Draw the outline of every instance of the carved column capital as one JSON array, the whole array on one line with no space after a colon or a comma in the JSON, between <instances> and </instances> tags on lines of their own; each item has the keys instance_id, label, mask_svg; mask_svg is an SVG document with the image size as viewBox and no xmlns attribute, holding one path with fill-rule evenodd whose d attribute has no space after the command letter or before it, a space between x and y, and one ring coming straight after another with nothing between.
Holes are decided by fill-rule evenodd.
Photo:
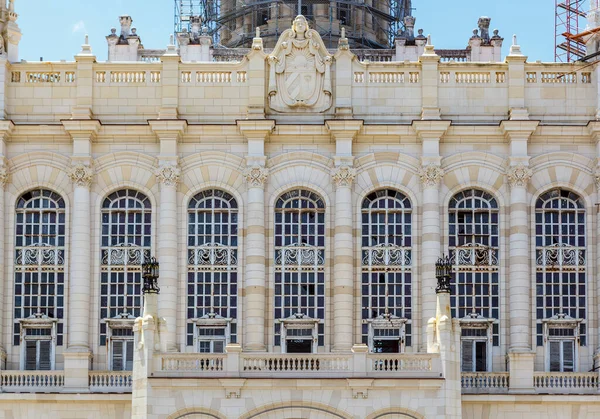
<instances>
[{"instance_id":1,"label":"carved column capital","mask_svg":"<svg viewBox=\"0 0 600 419\"><path fill-rule=\"evenodd\" d=\"M268 177L269 171L267 168L257 165L246 168L244 176L249 186L254 187L264 187Z\"/></svg>"},{"instance_id":2,"label":"carved column capital","mask_svg":"<svg viewBox=\"0 0 600 419\"><path fill-rule=\"evenodd\" d=\"M164 163L159 166L156 171L155 174L160 184L164 186L176 187L179 182L181 172L179 167L173 163Z\"/></svg>"},{"instance_id":3,"label":"carved column capital","mask_svg":"<svg viewBox=\"0 0 600 419\"><path fill-rule=\"evenodd\" d=\"M331 174L334 184L338 187L351 187L356 177L356 169L347 165L343 165L332 169Z\"/></svg>"},{"instance_id":4,"label":"carved column capital","mask_svg":"<svg viewBox=\"0 0 600 419\"><path fill-rule=\"evenodd\" d=\"M437 187L445 174L444 170L438 165L434 164L429 164L421 167L419 174L422 183L424 187Z\"/></svg>"},{"instance_id":5,"label":"carved column capital","mask_svg":"<svg viewBox=\"0 0 600 419\"><path fill-rule=\"evenodd\" d=\"M69 176L75 186L79 187L83 187L90 188L93 179L94 171L92 167L88 165L81 163L76 163L70 168L69 172Z\"/></svg>"},{"instance_id":6,"label":"carved column capital","mask_svg":"<svg viewBox=\"0 0 600 419\"><path fill-rule=\"evenodd\" d=\"M8 182L10 178L10 176L7 168L5 167L0 167L0 189L3 189Z\"/></svg>"},{"instance_id":7,"label":"carved column capital","mask_svg":"<svg viewBox=\"0 0 600 419\"><path fill-rule=\"evenodd\" d=\"M523 164L517 164L519 165L512 166L508 169L507 174L508 179L510 187L526 187L530 180L533 175L533 171L528 167Z\"/></svg>"}]
</instances>

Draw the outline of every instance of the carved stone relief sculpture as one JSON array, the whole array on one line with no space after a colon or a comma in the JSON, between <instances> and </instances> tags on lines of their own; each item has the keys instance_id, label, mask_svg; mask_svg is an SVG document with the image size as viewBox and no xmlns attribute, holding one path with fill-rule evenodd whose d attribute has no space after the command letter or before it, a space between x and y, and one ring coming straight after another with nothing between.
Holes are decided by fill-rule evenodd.
<instances>
[{"instance_id":1,"label":"carved stone relief sculpture","mask_svg":"<svg viewBox=\"0 0 600 419\"><path fill-rule=\"evenodd\" d=\"M275 111L285 113L296 112L323 112L329 109L332 104L331 70L332 56L328 52L318 32L309 28L305 16L300 15L295 18L292 28L284 31L278 41L272 54L268 57L269 67L269 75L268 98L270 108Z\"/></svg>"}]
</instances>

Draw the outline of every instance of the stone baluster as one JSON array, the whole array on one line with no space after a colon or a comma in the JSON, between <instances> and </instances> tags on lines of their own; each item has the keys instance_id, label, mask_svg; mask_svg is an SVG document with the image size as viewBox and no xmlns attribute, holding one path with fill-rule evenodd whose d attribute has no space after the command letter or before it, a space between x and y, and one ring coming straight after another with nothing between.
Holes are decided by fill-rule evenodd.
<instances>
[{"instance_id":1,"label":"stone baluster","mask_svg":"<svg viewBox=\"0 0 600 419\"><path fill-rule=\"evenodd\" d=\"M245 268L246 272L245 289L246 301L245 332L246 338L245 347L247 351L265 351L265 296L266 276L265 267L266 253L265 230L265 193L264 189L268 174L268 170L257 162L244 173L247 183L247 215L246 238L246 261Z\"/></svg>"},{"instance_id":2,"label":"stone baluster","mask_svg":"<svg viewBox=\"0 0 600 419\"><path fill-rule=\"evenodd\" d=\"M160 184L159 226L156 255L160 264L160 272L159 285L161 289L159 297L159 313L166 321L167 326L166 341L167 351L177 351L176 337L178 290L178 258L177 190L180 174L180 170L176 163L168 161L161 163L156 172L157 179Z\"/></svg>"},{"instance_id":3,"label":"stone baluster","mask_svg":"<svg viewBox=\"0 0 600 419\"><path fill-rule=\"evenodd\" d=\"M353 224L352 187L356 174L356 170L348 165L342 165L333 169L332 176L336 188L335 201L334 261L333 275L334 281L334 345L333 350L343 352L351 350L353 345L354 272L353 265Z\"/></svg>"}]
</instances>

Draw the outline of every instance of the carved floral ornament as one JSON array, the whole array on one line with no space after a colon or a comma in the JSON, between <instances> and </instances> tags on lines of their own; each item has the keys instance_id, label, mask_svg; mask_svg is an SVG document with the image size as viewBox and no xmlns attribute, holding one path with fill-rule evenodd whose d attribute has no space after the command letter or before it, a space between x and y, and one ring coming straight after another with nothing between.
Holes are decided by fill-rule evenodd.
<instances>
[{"instance_id":1,"label":"carved floral ornament","mask_svg":"<svg viewBox=\"0 0 600 419\"><path fill-rule=\"evenodd\" d=\"M85 187L89 188L92 182L94 174L93 168L88 165L84 165L83 163L77 163L70 168L69 175L70 178L75 185L79 187Z\"/></svg>"},{"instance_id":2,"label":"carved floral ornament","mask_svg":"<svg viewBox=\"0 0 600 419\"><path fill-rule=\"evenodd\" d=\"M163 164L157 169L156 174L158 180L162 185L167 186L177 186L180 176L180 170L178 166L174 164Z\"/></svg>"},{"instance_id":3,"label":"carved floral ornament","mask_svg":"<svg viewBox=\"0 0 600 419\"><path fill-rule=\"evenodd\" d=\"M510 167L507 173L508 180L511 187L526 187L529 181L533 175L533 171L528 167L522 164Z\"/></svg>"},{"instance_id":4,"label":"carved floral ornament","mask_svg":"<svg viewBox=\"0 0 600 419\"><path fill-rule=\"evenodd\" d=\"M254 166L249 168L244 172L244 176L249 185L255 187L263 187L267 179L268 175L268 169L261 166Z\"/></svg>"},{"instance_id":5,"label":"carved floral ornament","mask_svg":"<svg viewBox=\"0 0 600 419\"><path fill-rule=\"evenodd\" d=\"M419 173L420 178L423 186L428 187L434 187L438 185L441 181L445 173L443 169L439 166L434 164L430 164L422 167Z\"/></svg>"},{"instance_id":6,"label":"carved floral ornament","mask_svg":"<svg viewBox=\"0 0 600 419\"><path fill-rule=\"evenodd\" d=\"M341 166L333 169L331 173L334 182L337 187L350 187L354 181L356 177L356 169L348 166Z\"/></svg>"},{"instance_id":7,"label":"carved floral ornament","mask_svg":"<svg viewBox=\"0 0 600 419\"><path fill-rule=\"evenodd\" d=\"M5 167L0 167L0 187L2 187L2 188L8 183L10 176L7 168Z\"/></svg>"}]
</instances>

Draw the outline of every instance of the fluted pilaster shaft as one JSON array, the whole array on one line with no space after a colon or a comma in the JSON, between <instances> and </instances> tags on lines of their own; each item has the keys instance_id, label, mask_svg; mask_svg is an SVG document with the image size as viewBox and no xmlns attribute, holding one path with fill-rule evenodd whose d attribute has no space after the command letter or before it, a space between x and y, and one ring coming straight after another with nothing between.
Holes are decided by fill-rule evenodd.
<instances>
[{"instance_id":1,"label":"fluted pilaster shaft","mask_svg":"<svg viewBox=\"0 0 600 419\"><path fill-rule=\"evenodd\" d=\"M166 341L167 351L177 351L176 335L177 325L177 301L178 278L177 259L178 253L177 238L177 186L180 174L179 168L174 164L169 162L161 165L156 173L160 186L160 202L158 248L157 254L160 264L160 272L159 285L161 289L158 301L159 315L165 318L167 324Z\"/></svg>"},{"instance_id":2,"label":"fluted pilaster shaft","mask_svg":"<svg viewBox=\"0 0 600 419\"><path fill-rule=\"evenodd\" d=\"M352 220L352 186L356 173L354 169L348 166L341 166L334 169L332 173L333 180L336 187L335 202L334 258L333 278L334 282L334 340L333 351L350 351L353 344L353 308L354 286Z\"/></svg>"},{"instance_id":3,"label":"fluted pilaster shaft","mask_svg":"<svg viewBox=\"0 0 600 419\"><path fill-rule=\"evenodd\" d=\"M90 219L90 187L93 176L93 171L89 165L78 163L72 167L69 175L74 185L74 196L72 206L72 221L70 251L70 273L69 284L68 349L89 349L89 325L91 280L90 276L91 258L90 242L89 237L91 228Z\"/></svg>"},{"instance_id":4,"label":"fluted pilaster shaft","mask_svg":"<svg viewBox=\"0 0 600 419\"><path fill-rule=\"evenodd\" d=\"M522 164L510 168L508 172L509 184L511 188L510 215L509 258L509 308L510 330L510 350L520 352L531 350L531 333L530 329L531 309L530 295L531 289L529 250L530 243L527 207L527 185L532 175L532 170Z\"/></svg>"},{"instance_id":5,"label":"fluted pilaster shaft","mask_svg":"<svg viewBox=\"0 0 600 419\"><path fill-rule=\"evenodd\" d=\"M245 330L246 335L245 350L250 351L262 351L266 350L265 339L265 315L266 311L265 296L266 285L265 262L266 255L265 228L265 200L264 185L267 179L268 170L259 165L248 168L245 174L248 185L248 201L246 237L246 263L245 268L246 272L245 291L246 297Z\"/></svg>"}]
</instances>

